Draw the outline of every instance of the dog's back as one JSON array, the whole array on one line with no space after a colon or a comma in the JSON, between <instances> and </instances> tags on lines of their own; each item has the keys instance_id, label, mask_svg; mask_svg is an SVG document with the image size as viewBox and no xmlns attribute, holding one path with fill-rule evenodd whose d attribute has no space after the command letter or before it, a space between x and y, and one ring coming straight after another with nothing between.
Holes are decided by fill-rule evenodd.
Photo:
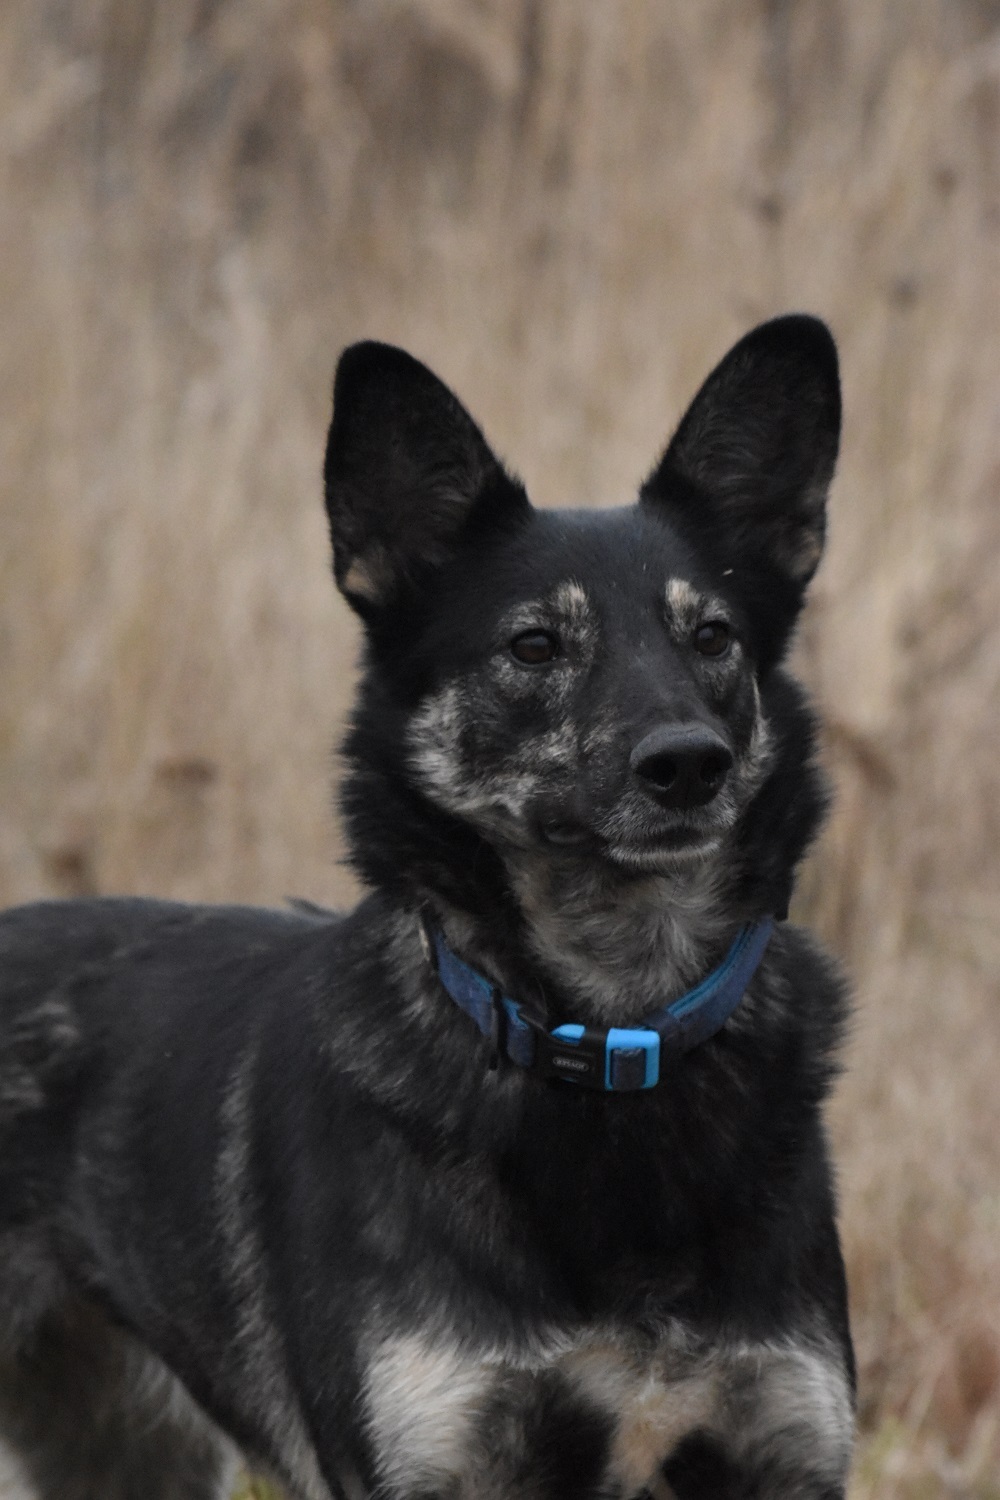
<instances>
[{"instance_id":1,"label":"dog's back","mask_svg":"<svg viewBox=\"0 0 1000 1500\"><path fill-rule=\"evenodd\" d=\"M40 1494L66 1500L132 1500L141 1495L213 1500L229 1488L236 1451L190 1395L213 1366L222 1376L232 1361L240 1274L248 1247L237 1243L240 1227L224 1223L224 1204L211 1201L234 1130L220 1113L220 1101L277 999L272 979L284 986L289 952L301 956L304 936L323 935L335 918L236 908L202 908L139 900L92 900L26 906L0 915L0 1426Z\"/></svg>"}]
</instances>

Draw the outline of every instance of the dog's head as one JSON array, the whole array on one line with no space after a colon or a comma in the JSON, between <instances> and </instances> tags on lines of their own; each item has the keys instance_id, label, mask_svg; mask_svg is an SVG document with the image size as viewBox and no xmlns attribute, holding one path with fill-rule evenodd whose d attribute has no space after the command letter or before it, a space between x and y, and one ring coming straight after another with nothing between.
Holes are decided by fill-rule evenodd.
<instances>
[{"instance_id":1,"label":"dog's head","mask_svg":"<svg viewBox=\"0 0 1000 1500\"><path fill-rule=\"evenodd\" d=\"M398 349L368 342L347 349L338 368L325 474L337 583L366 625L369 669L349 753L385 817L420 823L442 840L456 823L503 860L528 850L554 860L595 860L624 873L676 869L722 849L769 774L775 752L766 694L823 548L825 499L839 444L840 402L835 346L823 323L792 315L765 324L740 341L705 382L633 507L607 510L536 511L456 398L425 367ZM421 863L416 834L403 857Z\"/></svg>"}]
</instances>

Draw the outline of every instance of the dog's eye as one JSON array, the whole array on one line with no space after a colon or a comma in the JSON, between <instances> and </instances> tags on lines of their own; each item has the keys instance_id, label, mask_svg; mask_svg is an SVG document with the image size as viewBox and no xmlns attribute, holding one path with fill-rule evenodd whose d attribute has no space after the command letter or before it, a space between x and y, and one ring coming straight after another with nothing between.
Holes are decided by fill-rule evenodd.
<instances>
[{"instance_id":1,"label":"dog's eye","mask_svg":"<svg viewBox=\"0 0 1000 1500\"><path fill-rule=\"evenodd\" d=\"M518 662L529 665L540 665L552 661L559 653L559 640L553 633L543 630L528 630L514 637L510 644L510 651Z\"/></svg>"},{"instance_id":2,"label":"dog's eye","mask_svg":"<svg viewBox=\"0 0 1000 1500\"><path fill-rule=\"evenodd\" d=\"M723 621L708 621L699 626L694 634L694 644L697 651L701 654L712 657L718 657L725 653L730 643L730 629Z\"/></svg>"}]
</instances>

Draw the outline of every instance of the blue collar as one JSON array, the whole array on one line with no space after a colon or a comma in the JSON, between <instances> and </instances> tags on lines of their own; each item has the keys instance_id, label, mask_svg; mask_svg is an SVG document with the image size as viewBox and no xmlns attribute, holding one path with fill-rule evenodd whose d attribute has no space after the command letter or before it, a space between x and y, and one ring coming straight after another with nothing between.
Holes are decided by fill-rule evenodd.
<instances>
[{"instance_id":1,"label":"blue collar","mask_svg":"<svg viewBox=\"0 0 1000 1500\"><path fill-rule=\"evenodd\" d=\"M601 1091L631 1091L651 1088L659 1081L661 1059L685 1053L716 1034L738 1006L759 965L774 928L774 919L768 915L742 928L722 962L700 984L675 1001L651 1013L639 1027L603 1029L566 1023L549 1032L520 1005L451 951L440 932L425 921L423 929L427 954L447 994L493 1043L493 1068L501 1056L548 1078L559 1078Z\"/></svg>"}]
</instances>

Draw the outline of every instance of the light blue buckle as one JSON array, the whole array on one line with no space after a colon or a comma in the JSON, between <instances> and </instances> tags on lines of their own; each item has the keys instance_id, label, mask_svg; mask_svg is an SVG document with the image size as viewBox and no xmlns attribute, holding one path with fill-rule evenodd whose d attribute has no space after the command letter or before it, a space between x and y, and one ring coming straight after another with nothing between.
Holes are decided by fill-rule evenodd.
<instances>
[{"instance_id":1,"label":"light blue buckle","mask_svg":"<svg viewBox=\"0 0 1000 1500\"><path fill-rule=\"evenodd\" d=\"M624 1091L653 1088L659 1081L660 1035L649 1028L609 1028L604 1038L603 1088L609 1091ZM576 1023L567 1023L555 1028L550 1034L552 1038L577 1047L582 1041L588 1028ZM628 1067L630 1076L627 1082L614 1080L616 1071L625 1071L625 1065L642 1060L641 1082L635 1075L638 1071ZM561 1075L575 1081L572 1073L561 1070ZM633 1054L616 1060L615 1053ZM642 1054L641 1059L634 1057L637 1052Z\"/></svg>"}]
</instances>

